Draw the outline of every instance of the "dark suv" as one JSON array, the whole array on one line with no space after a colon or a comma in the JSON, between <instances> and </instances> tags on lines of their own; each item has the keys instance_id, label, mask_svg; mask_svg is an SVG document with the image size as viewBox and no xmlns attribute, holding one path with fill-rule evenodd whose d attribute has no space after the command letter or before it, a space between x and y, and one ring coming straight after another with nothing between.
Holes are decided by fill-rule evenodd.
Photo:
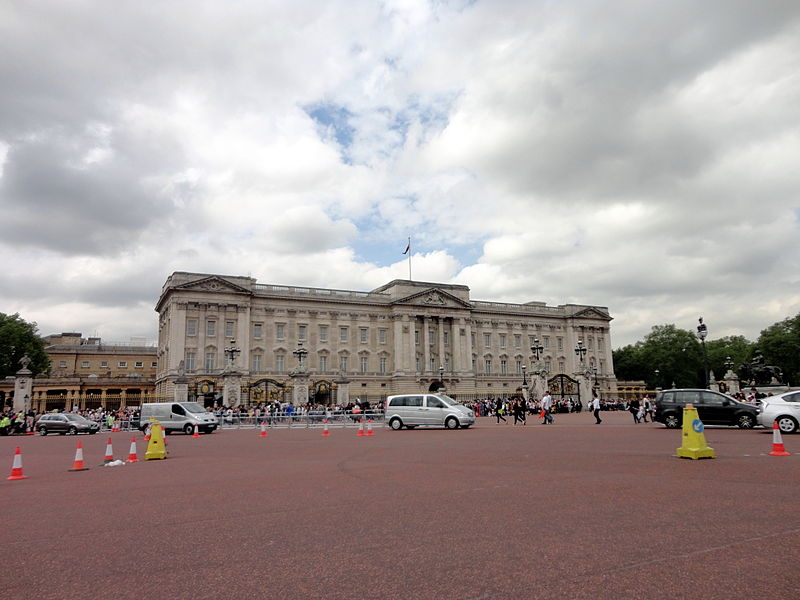
<instances>
[{"instance_id":1,"label":"dark suv","mask_svg":"<svg viewBox=\"0 0 800 600\"><path fill-rule=\"evenodd\" d=\"M60 435L84 433L94 434L99 431L99 425L79 415L71 413L46 413L36 422L36 429L40 435L45 436L49 433L59 433Z\"/></svg>"},{"instance_id":2,"label":"dark suv","mask_svg":"<svg viewBox=\"0 0 800 600\"><path fill-rule=\"evenodd\" d=\"M743 429L752 429L757 422L757 407L740 402L722 393L703 389L671 389L658 392L655 401L655 420L664 424L669 428L681 428L684 405L691 404L697 409L699 418L704 425L735 425Z\"/></svg>"}]
</instances>

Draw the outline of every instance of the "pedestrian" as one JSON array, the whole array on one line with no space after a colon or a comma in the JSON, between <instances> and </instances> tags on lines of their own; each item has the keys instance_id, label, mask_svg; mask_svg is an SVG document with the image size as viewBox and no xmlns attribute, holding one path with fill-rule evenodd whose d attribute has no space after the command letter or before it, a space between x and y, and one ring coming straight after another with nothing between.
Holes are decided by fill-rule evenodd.
<instances>
[{"instance_id":1,"label":"pedestrian","mask_svg":"<svg viewBox=\"0 0 800 600\"><path fill-rule=\"evenodd\" d=\"M517 399L513 405L514 425L520 422L524 425L526 425L525 411L523 403L521 399Z\"/></svg>"},{"instance_id":2,"label":"pedestrian","mask_svg":"<svg viewBox=\"0 0 800 600\"><path fill-rule=\"evenodd\" d=\"M501 419L506 423L508 422L503 415L504 410L503 407L503 403L501 399L497 399L495 403L495 414L497 421L496 421L498 425Z\"/></svg>"},{"instance_id":3,"label":"pedestrian","mask_svg":"<svg viewBox=\"0 0 800 600\"><path fill-rule=\"evenodd\" d=\"M633 416L634 421L637 425L640 421L639 414L640 404L639 399L635 398L629 402L629 410Z\"/></svg>"},{"instance_id":4,"label":"pedestrian","mask_svg":"<svg viewBox=\"0 0 800 600\"><path fill-rule=\"evenodd\" d=\"M542 409L544 412L544 419L542 424L552 424L554 420L551 413L552 405L552 399L548 389L542 399Z\"/></svg>"},{"instance_id":5,"label":"pedestrian","mask_svg":"<svg viewBox=\"0 0 800 600\"><path fill-rule=\"evenodd\" d=\"M596 424L599 424L603 421L600 418L600 400L598 395L596 391L593 391L593 399L591 404L594 416L596 420Z\"/></svg>"},{"instance_id":6,"label":"pedestrian","mask_svg":"<svg viewBox=\"0 0 800 600\"><path fill-rule=\"evenodd\" d=\"M640 409L640 419L647 424L648 420L648 416L650 413L651 408L650 407L650 402L648 396L645 396L642 401L642 405Z\"/></svg>"}]
</instances>

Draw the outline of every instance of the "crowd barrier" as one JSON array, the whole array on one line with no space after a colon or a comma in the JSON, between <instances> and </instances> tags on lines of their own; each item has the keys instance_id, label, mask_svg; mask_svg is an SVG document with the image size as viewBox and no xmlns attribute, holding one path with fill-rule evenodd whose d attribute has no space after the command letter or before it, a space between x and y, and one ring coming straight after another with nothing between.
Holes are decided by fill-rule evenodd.
<instances>
[{"instance_id":1,"label":"crowd barrier","mask_svg":"<svg viewBox=\"0 0 800 600\"><path fill-rule=\"evenodd\" d=\"M322 428L327 415L323 412L312 412L303 414L293 414L279 413L271 415L267 414L259 417L246 415L224 415L218 416L221 429L251 429L260 428L263 423L267 429ZM384 426L384 413L380 411L363 411L359 413L347 412L338 412L330 413L327 418L329 428L345 428L349 427L358 428L359 424L372 420L373 426Z\"/></svg>"}]
</instances>

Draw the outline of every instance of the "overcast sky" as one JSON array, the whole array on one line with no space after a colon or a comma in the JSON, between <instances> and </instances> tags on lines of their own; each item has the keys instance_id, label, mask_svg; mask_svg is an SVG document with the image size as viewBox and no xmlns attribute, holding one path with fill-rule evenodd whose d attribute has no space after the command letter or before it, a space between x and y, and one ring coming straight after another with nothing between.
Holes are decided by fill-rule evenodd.
<instances>
[{"instance_id":1,"label":"overcast sky","mask_svg":"<svg viewBox=\"0 0 800 600\"><path fill-rule=\"evenodd\" d=\"M640 340L657 323L693 329L700 314L709 326L709 339L741 333L754 341L763 328L800 311L800 2L787 1L432 1L412 0L358 1L15 2L0 0L0 310L38 323L41 334L75 330L112 341L157 337L155 303L166 277L175 270L253 276L263 283L369 290L409 273L403 252L411 235L413 279L467 284L474 299L514 302L583 303L610 307L613 348Z\"/></svg>"}]
</instances>

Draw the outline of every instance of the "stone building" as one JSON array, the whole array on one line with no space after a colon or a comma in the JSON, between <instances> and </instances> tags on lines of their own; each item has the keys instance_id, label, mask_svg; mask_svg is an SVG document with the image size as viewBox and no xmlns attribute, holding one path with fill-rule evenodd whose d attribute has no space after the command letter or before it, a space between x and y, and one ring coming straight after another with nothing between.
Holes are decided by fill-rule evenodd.
<instances>
[{"instance_id":1,"label":"stone building","mask_svg":"<svg viewBox=\"0 0 800 600\"><path fill-rule=\"evenodd\" d=\"M166 280L156 307L159 317L157 395L172 395L176 379L189 380L189 393L209 403L212 397L219 401L225 375L235 375L242 394L235 401L252 402L272 398L285 398L299 372L308 378L309 398L320 403L341 402L352 396L377 400L394 393L444 388L455 397L508 397L522 390L539 395L547 384L558 395L583 396L584 402L593 385L608 393L615 393L610 334L610 316L606 307L569 304L549 307L542 302L519 304L472 300L468 286L403 280L395 280L369 292L263 284L250 277L175 272ZM530 348L539 347L538 361Z\"/></svg>"},{"instance_id":2,"label":"stone building","mask_svg":"<svg viewBox=\"0 0 800 600\"><path fill-rule=\"evenodd\" d=\"M154 391L157 364L156 347L135 339L128 343L103 343L101 339L96 337L83 338L82 333L62 333L44 336L45 350L51 362L50 374L34 377L31 381L32 388L24 405L40 411L70 409L77 406L81 409L102 407L115 408L139 405L143 398L151 397ZM6 404L12 404L14 393L14 377L0 383L0 391Z\"/></svg>"}]
</instances>

